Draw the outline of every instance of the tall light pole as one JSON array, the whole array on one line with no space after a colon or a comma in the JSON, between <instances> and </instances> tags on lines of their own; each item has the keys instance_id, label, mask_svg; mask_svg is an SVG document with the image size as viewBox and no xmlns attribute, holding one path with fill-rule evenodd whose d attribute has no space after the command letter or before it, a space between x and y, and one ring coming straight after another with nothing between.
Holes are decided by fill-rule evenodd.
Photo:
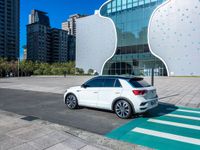
<instances>
[{"instance_id":1,"label":"tall light pole","mask_svg":"<svg viewBox=\"0 0 200 150\"><path fill-rule=\"evenodd\" d=\"M151 73L151 85L154 86L154 68L153 66Z\"/></svg>"},{"instance_id":2,"label":"tall light pole","mask_svg":"<svg viewBox=\"0 0 200 150\"><path fill-rule=\"evenodd\" d=\"M18 56L18 76L19 78L19 73L20 65L19 67L20 63L20 58Z\"/></svg>"}]
</instances>

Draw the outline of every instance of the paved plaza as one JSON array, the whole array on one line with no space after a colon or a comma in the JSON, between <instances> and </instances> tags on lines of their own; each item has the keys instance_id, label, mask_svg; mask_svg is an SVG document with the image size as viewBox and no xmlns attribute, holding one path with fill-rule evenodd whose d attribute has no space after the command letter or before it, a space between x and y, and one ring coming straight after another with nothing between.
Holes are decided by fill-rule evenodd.
<instances>
[{"instance_id":1,"label":"paved plaza","mask_svg":"<svg viewBox=\"0 0 200 150\"><path fill-rule=\"evenodd\" d=\"M155 77L155 86L157 89L158 95L160 99L160 101L165 103L195 108L200 108L200 78L198 77ZM0 88L26 90L44 92L63 94L68 87L80 85L92 77L90 76L68 76L65 78L61 76L59 77L38 77L16 78L8 78L0 79ZM151 83L151 78L146 77L145 80Z\"/></svg>"},{"instance_id":2,"label":"paved plaza","mask_svg":"<svg viewBox=\"0 0 200 150\"><path fill-rule=\"evenodd\" d=\"M155 77L155 83L160 101L159 107L145 116L135 116L130 120L122 120L116 117L114 113L105 111L85 108L80 109L75 111L71 111L66 108L63 103L63 94L68 87L80 85L92 77L90 76L68 76L65 78L61 76L47 77L10 78L6 78L0 79L0 150L76 150L114 149L119 150L135 149L137 150L153 148L160 149L165 149L166 144L177 149L181 147L195 149L199 149L200 142L199 137L200 126L199 122L200 112L200 77ZM151 83L151 78L145 77L146 82ZM159 141L159 144L151 144L156 142Z\"/></svg>"}]
</instances>

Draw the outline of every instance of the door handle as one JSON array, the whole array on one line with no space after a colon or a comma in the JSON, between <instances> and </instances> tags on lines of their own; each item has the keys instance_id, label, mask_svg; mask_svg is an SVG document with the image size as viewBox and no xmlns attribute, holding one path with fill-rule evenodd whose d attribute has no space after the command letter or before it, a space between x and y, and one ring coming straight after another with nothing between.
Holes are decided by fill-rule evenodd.
<instances>
[{"instance_id":1,"label":"door handle","mask_svg":"<svg viewBox=\"0 0 200 150\"><path fill-rule=\"evenodd\" d=\"M77 90L77 92L80 92L82 90Z\"/></svg>"},{"instance_id":2,"label":"door handle","mask_svg":"<svg viewBox=\"0 0 200 150\"><path fill-rule=\"evenodd\" d=\"M120 94L120 92L115 92L115 94Z\"/></svg>"},{"instance_id":3,"label":"door handle","mask_svg":"<svg viewBox=\"0 0 200 150\"><path fill-rule=\"evenodd\" d=\"M92 92L96 94L99 92Z\"/></svg>"}]
</instances>

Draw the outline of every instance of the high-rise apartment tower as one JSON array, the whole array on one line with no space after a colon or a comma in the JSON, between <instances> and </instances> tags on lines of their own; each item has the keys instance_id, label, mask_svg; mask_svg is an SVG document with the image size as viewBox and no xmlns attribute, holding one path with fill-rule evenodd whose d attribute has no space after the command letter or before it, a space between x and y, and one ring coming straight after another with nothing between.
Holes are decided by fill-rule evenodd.
<instances>
[{"instance_id":1,"label":"high-rise apartment tower","mask_svg":"<svg viewBox=\"0 0 200 150\"><path fill-rule=\"evenodd\" d=\"M19 36L20 12L20 0L0 0L0 57L7 58L10 60L15 59L17 59L19 56Z\"/></svg>"}]
</instances>

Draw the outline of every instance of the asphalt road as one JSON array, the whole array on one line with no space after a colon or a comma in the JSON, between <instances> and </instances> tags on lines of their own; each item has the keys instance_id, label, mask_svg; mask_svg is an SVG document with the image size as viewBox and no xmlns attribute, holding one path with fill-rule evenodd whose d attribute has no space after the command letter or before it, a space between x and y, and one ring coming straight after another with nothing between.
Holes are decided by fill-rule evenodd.
<instances>
[{"instance_id":1,"label":"asphalt road","mask_svg":"<svg viewBox=\"0 0 200 150\"><path fill-rule=\"evenodd\" d=\"M75 110L71 110L67 109L67 108L63 102L63 95L58 94L46 93L36 92L17 90L4 89L0 89L0 109L16 113L21 115L30 116L34 116L44 120L48 121L81 129L91 132L103 135L124 124L131 120L123 120L118 118L114 113L101 110L97 110L93 109L85 108Z\"/></svg>"}]
</instances>

